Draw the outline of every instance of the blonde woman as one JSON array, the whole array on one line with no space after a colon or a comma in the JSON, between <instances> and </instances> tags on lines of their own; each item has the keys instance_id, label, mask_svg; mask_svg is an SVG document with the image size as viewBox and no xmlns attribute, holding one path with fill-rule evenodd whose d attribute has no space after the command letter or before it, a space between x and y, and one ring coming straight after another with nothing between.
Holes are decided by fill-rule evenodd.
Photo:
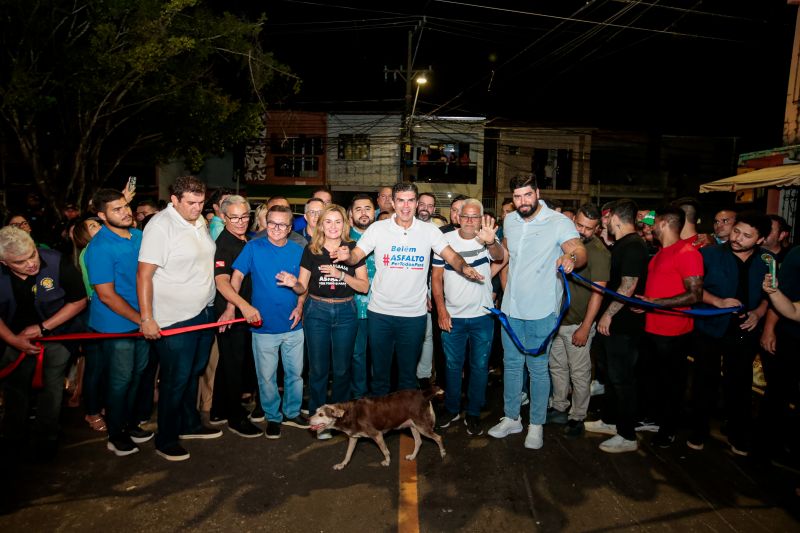
<instances>
[{"instance_id":1,"label":"blonde woman","mask_svg":"<svg viewBox=\"0 0 800 533\"><path fill-rule=\"evenodd\" d=\"M312 414L319 407L327 402L327 387L331 369L333 373L332 403L350 400L351 363L357 328L357 314L353 296L356 292L366 293L370 286L364 260L353 266L334 262L332 258L342 246L352 250L356 243L349 238L350 229L344 208L334 204L324 207L320 215L311 241L304 251L300 265L299 283L308 288L308 297L305 304L303 324L309 356L309 410ZM319 439L331 438L330 432L326 430L317 434Z\"/></svg>"}]
</instances>

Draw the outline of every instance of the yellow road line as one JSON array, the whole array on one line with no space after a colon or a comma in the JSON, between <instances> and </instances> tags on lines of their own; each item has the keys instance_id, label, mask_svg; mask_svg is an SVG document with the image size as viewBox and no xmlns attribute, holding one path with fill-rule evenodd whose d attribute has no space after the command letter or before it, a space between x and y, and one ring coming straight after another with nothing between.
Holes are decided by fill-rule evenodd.
<instances>
[{"instance_id":1,"label":"yellow road line","mask_svg":"<svg viewBox=\"0 0 800 533\"><path fill-rule=\"evenodd\" d=\"M406 461L405 456L412 453L414 448L414 440L403 433L400 437L399 455L396 460L399 464L399 490L398 513L398 533L419 533L418 490L416 461Z\"/></svg>"}]
</instances>

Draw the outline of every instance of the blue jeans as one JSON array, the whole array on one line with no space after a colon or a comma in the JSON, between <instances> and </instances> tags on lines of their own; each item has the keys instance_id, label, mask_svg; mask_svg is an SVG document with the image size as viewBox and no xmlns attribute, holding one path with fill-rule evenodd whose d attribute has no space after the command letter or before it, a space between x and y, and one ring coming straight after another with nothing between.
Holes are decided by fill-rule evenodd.
<instances>
[{"instance_id":1,"label":"blue jeans","mask_svg":"<svg viewBox=\"0 0 800 533\"><path fill-rule=\"evenodd\" d=\"M281 422L283 418L281 411L281 400L277 384L277 370L279 358L279 351L284 371L284 385L283 414L290 419L299 415L302 398L303 383L302 379L303 361L304 333L301 328L295 331L278 334L263 334L253 333L252 339L256 370L259 388L261 405L269 422Z\"/></svg>"},{"instance_id":2,"label":"blue jeans","mask_svg":"<svg viewBox=\"0 0 800 533\"><path fill-rule=\"evenodd\" d=\"M368 390L367 385L367 351L368 329L368 320L366 319L357 319L357 328L352 359L351 378L351 398L358 399L367 395Z\"/></svg>"},{"instance_id":3,"label":"blue jeans","mask_svg":"<svg viewBox=\"0 0 800 533\"><path fill-rule=\"evenodd\" d=\"M107 380L107 358L103 356L101 344L101 341L86 340L83 345L84 359L84 370L82 390L82 395L86 414L91 415L99 415L104 406L103 402Z\"/></svg>"},{"instance_id":4,"label":"blue jeans","mask_svg":"<svg viewBox=\"0 0 800 533\"><path fill-rule=\"evenodd\" d=\"M461 401L462 377L467 343L470 342L469 362L470 370L466 414L478 417L485 402L485 395L488 377L488 363L493 339L494 323L491 314L472 318L452 318L452 327L450 332L442 331L442 345L446 360L445 391L445 409L452 414L460 413Z\"/></svg>"},{"instance_id":5,"label":"blue jeans","mask_svg":"<svg viewBox=\"0 0 800 533\"><path fill-rule=\"evenodd\" d=\"M303 327L305 334L305 340L308 350L309 366L308 371L309 401L308 408L310 413L314 413L317 408L327 403L328 380L332 368L333 378L331 402L336 403L347 401L350 397L351 362L357 329L355 301L332 303L320 301L309 297L306 301L303 316Z\"/></svg>"},{"instance_id":6,"label":"blue jeans","mask_svg":"<svg viewBox=\"0 0 800 533\"><path fill-rule=\"evenodd\" d=\"M150 345L144 338L122 338L101 341L101 355L106 361L108 373L107 409L105 418L110 439L118 437L129 428L138 426L139 422L136 416L136 401L141 377L149 360Z\"/></svg>"},{"instance_id":7,"label":"blue jeans","mask_svg":"<svg viewBox=\"0 0 800 533\"><path fill-rule=\"evenodd\" d=\"M534 356L525 354L518 350L504 328L502 338L504 353L504 413L507 418L518 419L520 412L520 395L523 389L524 370L526 366L530 375L530 424L540 425L545 423L550 387L550 378L548 365L550 345L542 355ZM535 349L540 345L556 325L558 315L552 314L544 318L536 320L522 320L509 317L509 323L526 349Z\"/></svg>"},{"instance_id":8,"label":"blue jeans","mask_svg":"<svg viewBox=\"0 0 800 533\"><path fill-rule=\"evenodd\" d=\"M418 382L416 376L416 369L420 356L426 328L426 318L427 314L416 317L397 317L368 311L369 329L369 339L371 350L373 371L371 387L373 396L382 396L390 393L393 356L397 353L398 390L418 389Z\"/></svg>"},{"instance_id":9,"label":"blue jeans","mask_svg":"<svg viewBox=\"0 0 800 533\"><path fill-rule=\"evenodd\" d=\"M198 429L202 426L197 408L198 388L198 381L207 366L214 337L214 329L206 329L170 336L163 336L154 342L160 361L158 415L158 432L156 436L156 447L162 449L177 444L179 434L189 433ZM191 319L173 324L168 329L214 322L216 319L213 308L207 307L199 314Z\"/></svg>"}]
</instances>

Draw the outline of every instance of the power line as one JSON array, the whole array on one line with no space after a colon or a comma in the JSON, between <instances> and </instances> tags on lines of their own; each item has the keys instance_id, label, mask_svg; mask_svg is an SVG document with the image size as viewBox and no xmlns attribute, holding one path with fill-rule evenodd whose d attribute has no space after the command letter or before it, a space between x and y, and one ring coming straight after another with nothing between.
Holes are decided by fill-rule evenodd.
<instances>
[{"instance_id":1,"label":"power line","mask_svg":"<svg viewBox=\"0 0 800 533\"><path fill-rule=\"evenodd\" d=\"M548 14L539 12L525 11L520 10L475 4L453 0L434 0L435 2L473 8L497 11L521 15L525 15L565 21L619 28L681 37L731 42L742 42L732 39L698 34L694 34L627 25L601 22L585 19Z\"/></svg>"}]
</instances>

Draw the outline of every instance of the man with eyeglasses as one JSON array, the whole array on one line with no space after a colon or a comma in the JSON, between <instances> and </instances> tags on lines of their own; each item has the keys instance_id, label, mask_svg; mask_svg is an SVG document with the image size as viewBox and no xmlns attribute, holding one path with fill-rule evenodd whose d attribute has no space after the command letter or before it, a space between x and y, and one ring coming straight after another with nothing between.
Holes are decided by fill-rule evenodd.
<instances>
[{"instance_id":1,"label":"man with eyeglasses","mask_svg":"<svg viewBox=\"0 0 800 533\"><path fill-rule=\"evenodd\" d=\"M723 244L728 242L733 228L736 222L736 211L726 209L720 211L715 215L713 224L714 228L714 237L717 244Z\"/></svg>"},{"instance_id":2,"label":"man with eyeglasses","mask_svg":"<svg viewBox=\"0 0 800 533\"><path fill-rule=\"evenodd\" d=\"M246 244L233 264L231 283L234 293L226 295L253 327L253 345L261 404L267 419L266 439L280 439L280 424L304 429L310 427L300 413L303 384L302 378L304 337L301 321L306 288L297 281L303 248L287 239L293 223L291 210L283 206L274 206L267 212L267 238L254 239ZM252 280L252 297L249 303L239 294L244 278L249 274ZM284 371L284 394L282 400L278 390L277 377L279 353Z\"/></svg>"},{"instance_id":3,"label":"man with eyeglasses","mask_svg":"<svg viewBox=\"0 0 800 533\"><path fill-rule=\"evenodd\" d=\"M246 362L252 358L252 340L249 324L239 323L221 327L217 335L219 358L214 379L213 394L210 416L212 424L228 424L229 431L246 438L253 438L261 435L262 431L247 419L248 413L241 404L244 376L247 370ZM241 312L237 310L234 303L237 295L231 284L231 277L233 273L233 264L247 243L247 231L250 219L250 206L246 199L238 195L229 195L221 202L220 209L224 222L224 228L216 240L216 251L214 261L214 270L216 286L215 308L220 322L242 317ZM243 280L238 294L249 301L252 293L251 278L247 275Z\"/></svg>"},{"instance_id":4,"label":"man with eyeglasses","mask_svg":"<svg viewBox=\"0 0 800 533\"><path fill-rule=\"evenodd\" d=\"M310 242L313 236L321 213L325 206L324 201L318 198L312 198L306 202L304 210L304 217L306 221L306 227L302 229L302 234L306 241Z\"/></svg>"}]
</instances>

